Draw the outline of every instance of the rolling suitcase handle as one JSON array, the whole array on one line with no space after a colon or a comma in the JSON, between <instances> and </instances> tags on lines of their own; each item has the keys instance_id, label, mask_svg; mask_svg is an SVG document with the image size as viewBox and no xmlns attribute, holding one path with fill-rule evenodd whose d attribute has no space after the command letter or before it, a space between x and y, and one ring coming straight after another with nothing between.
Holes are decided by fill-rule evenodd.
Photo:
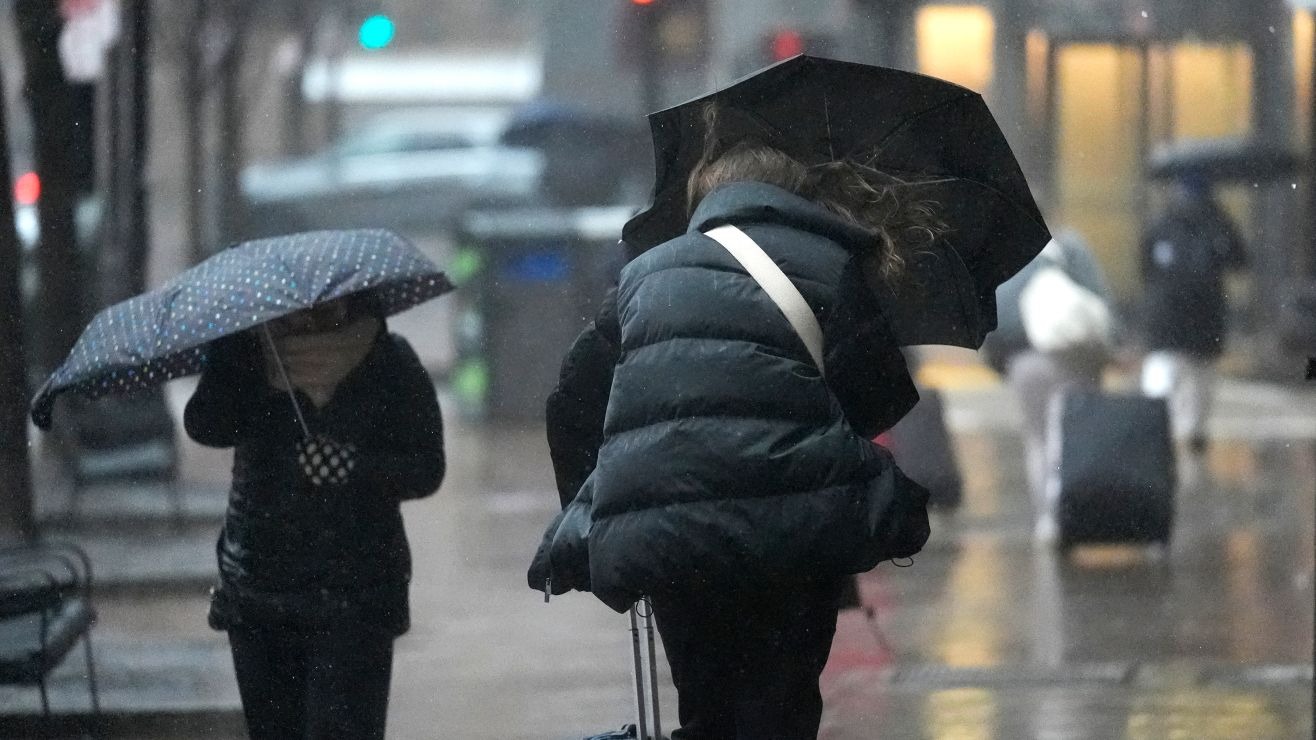
<instances>
[{"instance_id":1,"label":"rolling suitcase handle","mask_svg":"<svg viewBox=\"0 0 1316 740\"><path fill-rule=\"evenodd\" d=\"M648 596L632 605L629 614L631 628L634 676L637 702L638 736L639 740L663 740L661 725L652 604ZM646 654L642 660L639 624L643 621L646 638ZM649 701L646 707L645 666L646 660L648 669ZM654 734L648 734L648 720L651 716Z\"/></svg>"},{"instance_id":2,"label":"rolling suitcase handle","mask_svg":"<svg viewBox=\"0 0 1316 740\"><path fill-rule=\"evenodd\" d=\"M668 740L662 733L658 689L658 678L652 604L648 597L643 597L640 601L632 605L629 611L637 724L629 724L615 731L593 736L585 740ZM642 621L644 625L645 637L643 652L647 652L647 675L649 686L646 690L646 659L642 654L640 627ZM653 733L648 732L652 720Z\"/></svg>"}]
</instances>

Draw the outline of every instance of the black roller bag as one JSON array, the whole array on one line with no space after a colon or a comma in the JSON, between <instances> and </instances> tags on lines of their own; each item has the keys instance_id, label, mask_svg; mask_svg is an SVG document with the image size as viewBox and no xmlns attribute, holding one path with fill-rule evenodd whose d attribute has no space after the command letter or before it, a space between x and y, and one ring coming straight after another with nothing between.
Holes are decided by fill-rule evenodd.
<instances>
[{"instance_id":1,"label":"black roller bag","mask_svg":"<svg viewBox=\"0 0 1316 740\"><path fill-rule=\"evenodd\" d=\"M1133 395L1114 395L1092 391L1067 391L1057 395L1051 405L1052 459L1058 466L1055 505L1058 529L1057 545L1062 551L1080 543L1169 543L1174 515L1175 456L1165 400Z\"/></svg>"}]
</instances>

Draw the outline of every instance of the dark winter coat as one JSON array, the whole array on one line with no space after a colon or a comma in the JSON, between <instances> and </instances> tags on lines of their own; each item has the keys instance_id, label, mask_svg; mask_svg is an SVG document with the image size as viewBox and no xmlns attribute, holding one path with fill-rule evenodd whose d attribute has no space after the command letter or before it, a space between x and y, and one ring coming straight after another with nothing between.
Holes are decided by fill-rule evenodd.
<instances>
[{"instance_id":1,"label":"dark winter coat","mask_svg":"<svg viewBox=\"0 0 1316 740\"><path fill-rule=\"evenodd\" d=\"M1222 351L1226 328L1227 304L1223 282L1224 272L1245 267L1246 259L1242 241L1227 215L1209 197L1174 204L1150 225L1142 238L1141 257L1144 297L1141 319L1148 350L1175 350L1206 358L1217 357Z\"/></svg>"},{"instance_id":2,"label":"dark winter coat","mask_svg":"<svg viewBox=\"0 0 1316 740\"><path fill-rule=\"evenodd\" d=\"M315 486L305 476L296 458L296 445L303 436L288 394L267 384L257 346L248 335L223 340L209 356L197 390L185 409L185 428L190 437L209 447L234 447L233 478L225 524L217 545L221 581L211 605L211 624L221 630L243 620L308 622L332 618L359 619L397 635L409 627L408 593L411 565L400 509L403 500L427 496L437 490L445 471L440 411L432 382L406 340L381 331L364 360L343 380L328 403L317 409L299 390L298 395L310 431L357 447L357 465L344 484Z\"/></svg>"},{"instance_id":3,"label":"dark winter coat","mask_svg":"<svg viewBox=\"0 0 1316 740\"><path fill-rule=\"evenodd\" d=\"M917 393L853 252L864 247L865 234L816 205L769 184L737 183L718 188L701 202L685 235L650 250L625 267L617 293L615 319L605 310L567 355L561 383L549 401L549 435L564 501L583 474L587 476L578 496L549 530L529 574L530 586L558 591L587 587L612 608L623 610L638 594L833 576L866 566L841 562L854 554L852 531L860 489L883 488L885 496L909 496L914 488L869 438L893 424L917 401ZM702 232L725 223L737 224L775 260L815 310L823 329L827 379L823 380L803 344L779 310L732 256ZM588 450L604 405L607 410L596 461L571 449L573 436ZM615 357L610 391L605 397L596 386Z\"/></svg>"}]
</instances>

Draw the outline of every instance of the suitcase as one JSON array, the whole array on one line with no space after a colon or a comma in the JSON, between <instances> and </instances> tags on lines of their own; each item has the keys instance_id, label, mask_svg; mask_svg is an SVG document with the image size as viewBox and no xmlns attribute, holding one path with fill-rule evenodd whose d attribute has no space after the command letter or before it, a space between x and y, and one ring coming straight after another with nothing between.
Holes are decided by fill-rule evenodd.
<instances>
[{"instance_id":1,"label":"suitcase","mask_svg":"<svg viewBox=\"0 0 1316 740\"><path fill-rule=\"evenodd\" d=\"M629 617L632 640L633 673L636 698L636 723L624 725L618 730L590 736L584 740L668 740L662 733L661 724L652 604L648 596L631 606ZM641 623L645 638L641 641ZM644 649L642 657L642 641Z\"/></svg>"},{"instance_id":2,"label":"suitcase","mask_svg":"<svg viewBox=\"0 0 1316 740\"><path fill-rule=\"evenodd\" d=\"M1062 551L1081 543L1169 543L1174 515L1175 456L1166 401L1137 395L1113 395L1095 391L1074 390L1057 393L1050 406L1048 453L1053 466L1048 486L1057 524L1057 545Z\"/></svg>"},{"instance_id":3,"label":"suitcase","mask_svg":"<svg viewBox=\"0 0 1316 740\"><path fill-rule=\"evenodd\" d=\"M888 445L897 464L906 475L929 491L929 507L953 510L960 506L962 498L962 480L945 419L944 405L941 393L935 389L919 388L920 400L903 418L877 441Z\"/></svg>"}]
</instances>

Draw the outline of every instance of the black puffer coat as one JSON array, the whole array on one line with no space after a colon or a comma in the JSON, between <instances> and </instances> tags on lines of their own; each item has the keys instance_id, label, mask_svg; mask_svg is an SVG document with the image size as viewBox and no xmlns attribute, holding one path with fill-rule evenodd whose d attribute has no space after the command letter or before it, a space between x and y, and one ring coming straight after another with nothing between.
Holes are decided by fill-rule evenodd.
<instances>
[{"instance_id":1,"label":"black puffer coat","mask_svg":"<svg viewBox=\"0 0 1316 740\"><path fill-rule=\"evenodd\" d=\"M226 339L208 355L207 366L185 412L185 429L194 440L212 447L234 447L233 478L227 515L217 546L221 581L211 605L211 625L223 630L243 620L312 622L330 618L357 619L396 635L409 627L408 595L411 561L399 505L402 500L424 497L437 490L445 471L441 416L433 383L406 340L381 331L364 360L344 379L327 405L318 409L298 391L310 431L356 447L358 463L345 484L314 486L307 480L297 461L296 446L302 435L288 395L266 383L257 347L248 335Z\"/></svg>"},{"instance_id":2,"label":"black puffer coat","mask_svg":"<svg viewBox=\"0 0 1316 740\"><path fill-rule=\"evenodd\" d=\"M1224 284L1225 272L1245 268L1247 260L1242 239L1226 213L1207 196L1175 202L1158 218L1151 222L1142 238L1141 267L1144 286L1142 314L1147 349L1180 351L1203 358L1213 358L1222 354L1228 310Z\"/></svg>"},{"instance_id":3,"label":"black puffer coat","mask_svg":"<svg viewBox=\"0 0 1316 740\"><path fill-rule=\"evenodd\" d=\"M549 531L529 575L531 586L559 591L586 586L608 605L623 611L638 595L839 575L876 564L854 562L861 490L878 486L886 497L922 495L867 438L896 422L918 399L914 387L851 250L861 248L866 235L814 204L768 184L738 183L720 187L702 201L685 235L650 250L624 269L616 301L620 346L597 463L578 496ZM797 335L775 305L727 251L701 233L726 222L739 226L775 260L815 310L823 328L828 377L825 383ZM582 370L575 348L568 368L574 377L596 375ZM550 429L563 411L550 404ZM559 388L555 396L590 398ZM612 324L602 316L593 330Z\"/></svg>"}]
</instances>

